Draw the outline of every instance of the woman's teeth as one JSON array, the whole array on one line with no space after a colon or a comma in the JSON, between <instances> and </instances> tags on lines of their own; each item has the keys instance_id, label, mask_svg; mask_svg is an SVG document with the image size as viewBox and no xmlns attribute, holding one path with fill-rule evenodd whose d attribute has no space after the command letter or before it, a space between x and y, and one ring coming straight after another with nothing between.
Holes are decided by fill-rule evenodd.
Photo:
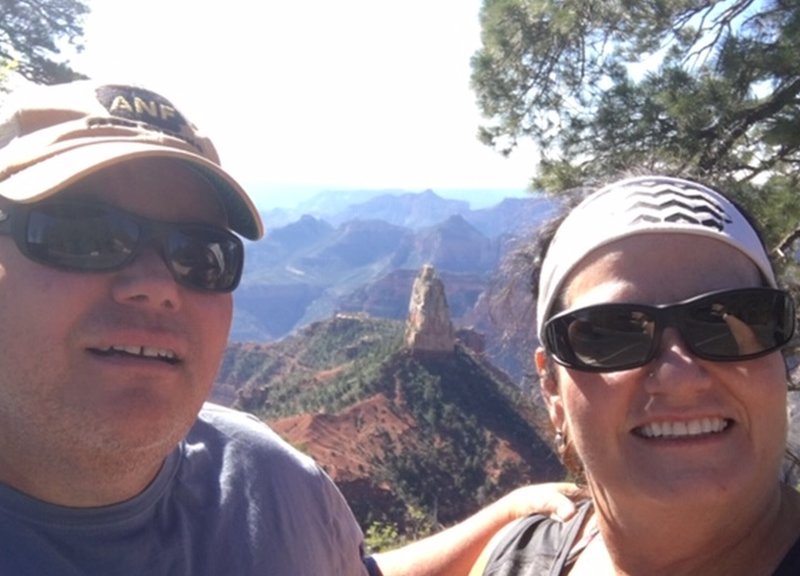
<instances>
[{"instance_id":1,"label":"woman's teeth","mask_svg":"<svg viewBox=\"0 0 800 576\"><path fill-rule=\"evenodd\" d=\"M729 421L721 418L704 418L695 420L679 421L670 421L654 422L637 428L634 433L647 438L681 438L723 432L729 425Z\"/></svg>"}]
</instances>

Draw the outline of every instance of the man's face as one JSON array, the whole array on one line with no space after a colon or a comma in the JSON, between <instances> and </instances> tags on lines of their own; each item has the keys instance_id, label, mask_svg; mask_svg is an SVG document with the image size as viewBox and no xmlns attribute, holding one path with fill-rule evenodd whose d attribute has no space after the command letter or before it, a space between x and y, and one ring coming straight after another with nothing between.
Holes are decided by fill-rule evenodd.
<instances>
[{"instance_id":1,"label":"man's face","mask_svg":"<svg viewBox=\"0 0 800 576\"><path fill-rule=\"evenodd\" d=\"M187 432L212 385L227 339L232 309L232 296L194 291L176 283L159 254L157 242L147 246L129 266L115 272L83 273L64 271L33 262L21 254L10 237L1 236L0 245L0 480L26 492L31 461L46 459L52 466L120 473L141 466L157 467L163 458ZM174 161L151 159L134 161L97 173L58 195L59 199L96 200L159 221L207 223L225 227L225 217L207 182L189 168Z\"/></svg>"}]
</instances>

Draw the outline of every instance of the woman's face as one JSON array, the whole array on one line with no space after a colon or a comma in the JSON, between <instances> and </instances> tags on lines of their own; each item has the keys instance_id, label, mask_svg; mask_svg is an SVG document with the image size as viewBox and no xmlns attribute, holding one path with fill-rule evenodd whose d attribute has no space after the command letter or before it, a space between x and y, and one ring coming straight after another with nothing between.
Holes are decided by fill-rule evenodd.
<instances>
[{"instance_id":1,"label":"woman's face","mask_svg":"<svg viewBox=\"0 0 800 576\"><path fill-rule=\"evenodd\" d=\"M656 501L667 504L710 504L713 498L749 497L767 492L763 486L776 484L786 438L786 383L783 359L779 352L757 359L738 362L712 362L691 356L673 327L664 330L659 355L644 367L609 373L582 372L556 365L555 372L542 378L543 393L556 428L564 431L583 462L594 497L610 507ZM713 239L677 234L645 234L621 239L589 255L566 281L563 302L567 310L605 302L668 304L711 291L763 285L753 262L733 248ZM536 359L541 370L544 364L541 350Z\"/></svg>"}]
</instances>

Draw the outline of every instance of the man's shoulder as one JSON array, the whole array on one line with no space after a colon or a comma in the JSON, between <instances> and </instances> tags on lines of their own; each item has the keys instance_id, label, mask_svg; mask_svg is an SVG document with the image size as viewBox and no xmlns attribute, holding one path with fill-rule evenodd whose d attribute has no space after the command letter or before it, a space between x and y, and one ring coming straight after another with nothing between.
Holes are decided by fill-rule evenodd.
<instances>
[{"instance_id":1,"label":"man's shoulder","mask_svg":"<svg viewBox=\"0 0 800 576\"><path fill-rule=\"evenodd\" d=\"M218 436L224 441L230 443L243 443L250 446L269 447L293 450L290 445L286 442L263 421L252 414L212 403L206 402L202 407L194 424L187 435L189 442L194 438L207 438L211 436Z\"/></svg>"},{"instance_id":2,"label":"man's shoulder","mask_svg":"<svg viewBox=\"0 0 800 576\"><path fill-rule=\"evenodd\" d=\"M326 473L309 457L286 442L264 422L250 414L212 404L205 404L199 414L197 420L184 441L179 472L181 486L196 486L196 491L207 491L209 484L208 477L215 477L214 486L220 486L226 494L247 493L249 500L258 499L265 500L260 506L265 509L279 501L281 506L296 511L304 510L311 516L323 516L330 519L338 515L350 515L340 493ZM212 500L217 496L208 494L203 498ZM283 513L276 513L276 518L283 517Z\"/></svg>"},{"instance_id":3,"label":"man's shoulder","mask_svg":"<svg viewBox=\"0 0 800 576\"><path fill-rule=\"evenodd\" d=\"M252 414L206 401L203 405L198 415L198 422L206 422L218 428L223 429L240 430L244 431L251 430L257 433L262 433L264 429L270 430L265 423Z\"/></svg>"},{"instance_id":4,"label":"man's shoulder","mask_svg":"<svg viewBox=\"0 0 800 576\"><path fill-rule=\"evenodd\" d=\"M195 423L188 433L184 443L184 454L190 458L199 452L242 463L246 462L276 465L281 462L314 473L318 472L318 467L310 457L300 452L284 440L263 421L251 414L212 403L205 403L202 408Z\"/></svg>"}]
</instances>

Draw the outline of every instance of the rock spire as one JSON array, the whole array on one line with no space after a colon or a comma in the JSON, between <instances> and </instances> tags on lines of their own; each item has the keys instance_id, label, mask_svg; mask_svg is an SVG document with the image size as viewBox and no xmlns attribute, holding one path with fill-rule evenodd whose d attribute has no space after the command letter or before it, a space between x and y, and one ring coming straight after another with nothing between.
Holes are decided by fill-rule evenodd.
<instances>
[{"instance_id":1,"label":"rock spire","mask_svg":"<svg viewBox=\"0 0 800 576\"><path fill-rule=\"evenodd\" d=\"M443 284L431 265L424 265L415 279L411 293L405 337L406 344L413 352L453 352L455 343L454 334Z\"/></svg>"}]
</instances>

